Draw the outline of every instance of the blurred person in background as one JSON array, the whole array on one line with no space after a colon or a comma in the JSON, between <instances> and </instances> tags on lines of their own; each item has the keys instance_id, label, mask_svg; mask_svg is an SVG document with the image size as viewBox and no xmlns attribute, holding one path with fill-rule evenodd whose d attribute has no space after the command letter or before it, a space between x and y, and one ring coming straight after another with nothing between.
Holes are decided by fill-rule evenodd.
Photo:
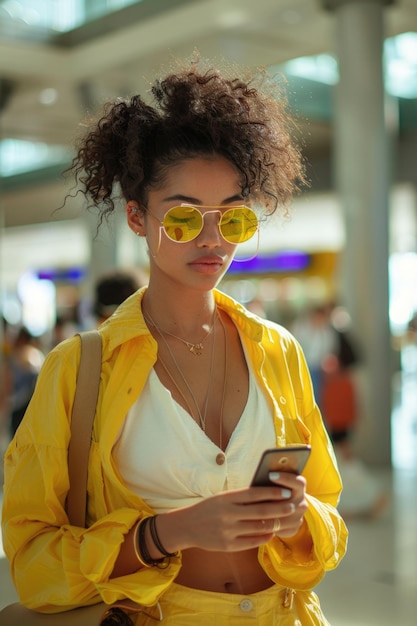
<instances>
[{"instance_id":1,"label":"blurred person in background","mask_svg":"<svg viewBox=\"0 0 417 626\"><path fill-rule=\"evenodd\" d=\"M325 308L327 316L329 331L333 336L328 354L324 355L321 363L322 375L320 395L320 407L329 433L334 444L346 458L352 456L351 442L359 416L359 402L357 384L354 373L361 362L360 352L350 330L351 322L350 316L343 307L330 303Z\"/></svg>"},{"instance_id":2,"label":"blurred person in background","mask_svg":"<svg viewBox=\"0 0 417 626\"><path fill-rule=\"evenodd\" d=\"M332 302L326 302L311 309L297 320L292 329L303 348L309 365L316 396L328 432L333 443L343 483L343 491L340 498L339 509L345 518L359 517L372 518L378 516L386 509L389 499L385 489L371 471L355 453L355 444L358 424L360 419L360 400L356 375L358 366L362 364L362 355L351 329L351 318L345 308Z\"/></svg>"},{"instance_id":3,"label":"blurred person in background","mask_svg":"<svg viewBox=\"0 0 417 626\"><path fill-rule=\"evenodd\" d=\"M131 295L141 287L146 284L146 279L144 275L138 271L119 269L109 272L101 276L97 281L94 290L94 300L93 311L99 326L113 314L121 303L125 301L127 297Z\"/></svg>"},{"instance_id":4,"label":"blurred person in background","mask_svg":"<svg viewBox=\"0 0 417 626\"><path fill-rule=\"evenodd\" d=\"M26 327L21 327L4 356L1 368L0 389L0 411L3 421L7 423L10 437L13 437L22 420L33 393L38 375L44 360L44 355L39 347L36 339Z\"/></svg>"},{"instance_id":5,"label":"blurred person in background","mask_svg":"<svg viewBox=\"0 0 417 626\"><path fill-rule=\"evenodd\" d=\"M291 329L295 336L301 344L308 366L314 390L316 402L321 406L322 394L325 372L323 365L328 356L335 353L337 349L337 338L335 330L331 323L328 304L324 303L311 306L297 316L292 325Z\"/></svg>"}]
</instances>

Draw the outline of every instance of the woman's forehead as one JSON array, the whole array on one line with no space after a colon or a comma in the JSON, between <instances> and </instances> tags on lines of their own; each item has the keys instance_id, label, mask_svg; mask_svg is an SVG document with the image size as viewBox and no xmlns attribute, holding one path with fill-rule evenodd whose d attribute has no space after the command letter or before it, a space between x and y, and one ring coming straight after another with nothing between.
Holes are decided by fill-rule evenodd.
<instances>
[{"instance_id":1,"label":"woman's forehead","mask_svg":"<svg viewBox=\"0 0 417 626\"><path fill-rule=\"evenodd\" d=\"M158 186L149 192L164 198L177 201L213 205L241 198L241 186L238 172L231 162L223 157L197 157L185 160L165 169L164 177Z\"/></svg>"}]
</instances>

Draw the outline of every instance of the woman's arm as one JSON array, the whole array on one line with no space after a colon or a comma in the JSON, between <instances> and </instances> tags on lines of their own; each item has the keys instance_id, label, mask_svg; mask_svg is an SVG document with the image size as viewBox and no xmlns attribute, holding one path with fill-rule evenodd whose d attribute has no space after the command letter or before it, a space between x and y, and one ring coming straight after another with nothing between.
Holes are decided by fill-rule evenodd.
<instances>
[{"instance_id":1,"label":"woman's arm","mask_svg":"<svg viewBox=\"0 0 417 626\"><path fill-rule=\"evenodd\" d=\"M337 509L342 486L332 446L324 426L320 412L315 402L310 377L303 353L298 343L289 334L285 334L282 339L279 350L273 344L269 353L272 357L268 371L270 377L275 377L277 387L286 400L285 411L285 427L291 429L291 436L298 436L298 441L289 439L287 443L310 443L312 451L303 474L306 479L308 509L305 514L303 526L292 538L275 538L260 549L260 561L270 577L280 584L306 589L313 587L322 579L326 571L336 568L346 551L348 531ZM279 361L281 366L270 367L274 361Z\"/></svg>"},{"instance_id":2,"label":"woman's arm","mask_svg":"<svg viewBox=\"0 0 417 626\"><path fill-rule=\"evenodd\" d=\"M333 455L327 444L327 436L323 439L317 436L312 438L311 443L313 452L304 472L307 485L306 499L309 506L304 517L304 523L297 534L292 537L274 539L261 549L260 555L264 568L272 579L281 584L307 590L318 584L328 570L336 568L346 552L348 535L346 527L336 508L341 490L341 483Z\"/></svg>"},{"instance_id":3,"label":"woman's arm","mask_svg":"<svg viewBox=\"0 0 417 626\"><path fill-rule=\"evenodd\" d=\"M95 502L103 502L103 485L101 481L97 483L98 496L92 493L93 508L90 512L93 520L88 529L71 526L65 511L65 502L68 489L67 451L70 434L70 419L79 359L79 342L76 338L73 347L70 343L55 350L48 356L38 380L37 386L28 410L16 436L5 454L5 481L2 517L4 549L9 560L13 579L22 603L48 613L100 601L110 602L127 597L137 601L141 599L150 604L157 600L163 586L159 579L159 588L153 585L154 573L139 567L131 577L111 578L122 545L127 544L125 539L141 517L149 514L149 510L122 500L120 506L108 512ZM178 570L180 559L173 559L164 581L165 588ZM100 464L100 457L93 448L92 453Z\"/></svg>"}]
</instances>

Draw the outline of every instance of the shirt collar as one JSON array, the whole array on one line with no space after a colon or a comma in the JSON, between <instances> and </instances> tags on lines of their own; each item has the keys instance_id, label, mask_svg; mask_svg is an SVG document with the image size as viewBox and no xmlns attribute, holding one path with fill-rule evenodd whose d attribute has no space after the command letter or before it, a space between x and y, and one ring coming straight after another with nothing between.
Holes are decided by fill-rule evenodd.
<instances>
[{"instance_id":1,"label":"shirt collar","mask_svg":"<svg viewBox=\"0 0 417 626\"><path fill-rule=\"evenodd\" d=\"M117 309L113 315L100 326L100 332L107 341L108 348L112 350L123 343L139 336L151 336L142 313L141 302L147 287L141 288L123 302ZM243 305L219 290L215 289L214 294L217 306L227 312L240 331L256 342L261 342L264 331L264 324L256 315L248 311Z\"/></svg>"}]
</instances>

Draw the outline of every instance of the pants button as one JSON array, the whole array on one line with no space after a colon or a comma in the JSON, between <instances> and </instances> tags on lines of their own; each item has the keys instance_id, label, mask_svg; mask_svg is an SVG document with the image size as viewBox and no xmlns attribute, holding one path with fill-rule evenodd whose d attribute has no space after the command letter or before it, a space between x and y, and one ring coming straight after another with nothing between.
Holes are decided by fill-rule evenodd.
<instances>
[{"instance_id":1,"label":"pants button","mask_svg":"<svg viewBox=\"0 0 417 626\"><path fill-rule=\"evenodd\" d=\"M242 611L247 612L251 611L253 608L253 604L249 599L245 599L241 601L239 606Z\"/></svg>"}]
</instances>

